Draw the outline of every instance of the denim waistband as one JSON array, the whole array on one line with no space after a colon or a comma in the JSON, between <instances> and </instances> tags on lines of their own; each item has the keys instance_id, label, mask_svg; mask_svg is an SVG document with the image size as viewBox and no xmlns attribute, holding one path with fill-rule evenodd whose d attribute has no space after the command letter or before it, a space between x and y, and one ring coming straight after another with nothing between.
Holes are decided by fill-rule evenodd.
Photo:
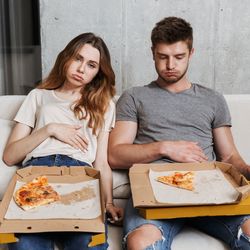
<instances>
[{"instance_id":1,"label":"denim waistband","mask_svg":"<svg viewBox=\"0 0 250 250\"><path fill-rule=\"evenodd\" d=\"M58 154L54 154L52 155L37 157L32 157L31 159L24 163L23 167L30 166L30 165L37 166L78 166L89 166L90 168L90 164L83 161L78 160L73 158L66 155Z\"/></svg>"}]
</instances>

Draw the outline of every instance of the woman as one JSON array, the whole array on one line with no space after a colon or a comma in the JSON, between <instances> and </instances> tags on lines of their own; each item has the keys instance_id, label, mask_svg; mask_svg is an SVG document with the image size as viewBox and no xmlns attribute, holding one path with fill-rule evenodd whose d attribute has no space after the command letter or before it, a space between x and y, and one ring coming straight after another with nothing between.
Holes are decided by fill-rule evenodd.
<instances>
[{"instance_id":1,"label":"woman","mask_svg":"<svg viewBox=\"0 0 250 250\"><path fill-rule=\"evenodd\" d=\"M122 217L123 211L119 208L114 206L112 200L112 173L107 161L107 146L109 133L114 124L114 112L115 108L112 98L115 93L115 78L111 63L109 52L103 40L92 33L84 33L73 39L59 54L52 70L47 78L35 89L29 93L14 119L17 122L9 138L4 152L3 159L9 166L22 162L25 167L30 165L63 166L77 166L88 165L100 170L103 186L106 207L106 211L111 215L113 221L117 220ZM107 249L107 243L91 248L86 247L91 239L92 233L40 233L36 234L19 234L19 243L8 244L10 250L53 249L54 240L59 240L67 250L94 249Z\"/></svg>"}]
</instances>

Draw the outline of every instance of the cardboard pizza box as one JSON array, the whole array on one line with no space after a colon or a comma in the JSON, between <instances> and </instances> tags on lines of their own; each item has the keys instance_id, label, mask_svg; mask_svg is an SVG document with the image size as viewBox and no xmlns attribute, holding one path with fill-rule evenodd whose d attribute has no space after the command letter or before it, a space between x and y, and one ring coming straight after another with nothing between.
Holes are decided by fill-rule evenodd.
<instances>
[{"instance_id":1,"label":"cardboard pizza box","mask_svg":"<svg viewBox=\"0 0 250 250\"><path fill-rule=\"evenodd\" d=\"M232 165L219 162L207 162L203 163L179 163L157 164L134 164L131 168L129 172L132 196L134 207L138 208L140 213L144 218L151 219L177 218L184 217L208 216L225 215L248 214L250 210L250 186L248 182ZM181 202L179 199L178 203L164 202L160 202L156 200L156 196L153 190L149 175L150 171L161 172L163 173L167 171L194 171L195 174L201 171L217 170L218 168L225 179L234 190L236 195L233 200L225 203L220 203L218 200L218 204L208 203L204 203L203 199L199 200L194 203ZM176 196L178 201L178 195L179 189L176 189ZM192 192L186 190L183 192Z\"/></svg>"},{"instance_id":2,"label":"cardboard pizza box","mask_svg":"<svg viewBox=\"0 0 250 250\"><path fill-rule=\"evenodd\" d=\"M57 231L88 232L101 233L97 235L102 236L105 231L104 216L104 204L100 181L100 172L90 167L57 167L31 166L16 171L16 173L9 184L0 206L0 234L4 235L10 233L50 232ZM30 181L36 177L42 175L47 176L49 184L53 184L60 183L61 187L67 185L67 187L81 185L78 183L84 183L84 186L88 181L97 180L99 184L95 188L100 190L98 191L99 197L94 197L99 201L101 212L96 218L86 219L78 218L74 218L74 214L72 218L67 218L67 214L69 214L72 209L72 204L68 204L64 205L61 214L65 214L65 218L52 218L49 211L50 218L44 218L44 214L41 215L43 219L32 219L22 218L23 216L12 219L11 216L7 218L5 217L9 212L11 202L13 202L13 195L17 183ZM25 213L26 211L20 212ZM45 206L52 205L50 204Z\"/></svg>"}]
</instances>

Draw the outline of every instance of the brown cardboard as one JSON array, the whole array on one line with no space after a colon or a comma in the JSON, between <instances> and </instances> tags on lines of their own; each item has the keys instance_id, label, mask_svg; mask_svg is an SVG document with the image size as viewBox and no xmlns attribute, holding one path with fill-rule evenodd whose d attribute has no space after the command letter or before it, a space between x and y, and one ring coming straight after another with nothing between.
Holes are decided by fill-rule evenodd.
<instances>
[{"instance_id":1,"label":"brown cardboard","mask_svg":"<svg viewBox=\"0 0 250 250\"><path fill-rule=\"evenodd\" d=\"M100 179L100 172L92 168L86 167L49 167L39 166L33 167L31 166L18 170L14 176L9 184L0 206L0 233L40 232L65 231L90 232L99 233L105 232L104 215L104 206L102 194L100 189L101 198L102 215L97 218L88 220L80 219L59 219L37 220L21 220L23 219L16 220L4 219L5 214L7 210L11 199L12 199L15 186L17 180L29 181L36 177L40 175L46 175L51 183L60 181L62 183L72 183L87 180L96 179ZM100 187L101 190L101 184Z\"/></svg>"},{"instance_id":2,"label":"brown cardboard","mask_svg":"<svg viewBox=\"0 0 250 250\"><path fill-rule=\"evenodd\" d=\"M250 186L247 181L231 164L227 164L218 162L206 162L204 163L181 163L159 164L136 164L130 169L129 174L134 207L141 208L152 208L180 206L188 206L185 204L177 204L179 205L168 203L159 203L155 200L148 175L149 169L152 169L156 171L176 170L177 171L185 170L186 171L207 170L212 169L219 168L223 171L224 175L235 188L239 191L239 195L237 201L234 202L237 203L249 196L250 192ZM201 204L196 204L195 206L203 205Z\"/></svg>"}]
</instances>

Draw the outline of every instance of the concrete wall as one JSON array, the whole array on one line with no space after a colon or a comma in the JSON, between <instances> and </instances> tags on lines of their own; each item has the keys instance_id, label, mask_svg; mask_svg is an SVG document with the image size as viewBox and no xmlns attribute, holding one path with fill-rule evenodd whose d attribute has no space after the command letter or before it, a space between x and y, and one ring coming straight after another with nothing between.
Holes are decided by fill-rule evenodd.
<instances>
[{"instance_id":1,"label":"concrete wall","mask_svg":"<svg viewBox=\"0 0 250 250\"><path fill-rule=\"evenodd\" d=\"M215 89L225 94L250 94L250 48L249 44L250 38L250 4L248 0L131 0L40 0L42 52L42 60L43 76L47 75L53 64L56 56L73 37L81 33L91 31L103 37L109 47L112 57L112 63L116 74L117 84L117 90L119 94L124 90L132 86L143 85L156 78L150 48L150 33L156 22L166 16L179 16L190 22L194 30L194 41L195 53L192 59L189 71L190 80Z\"/></svg>"}]
</instances>

